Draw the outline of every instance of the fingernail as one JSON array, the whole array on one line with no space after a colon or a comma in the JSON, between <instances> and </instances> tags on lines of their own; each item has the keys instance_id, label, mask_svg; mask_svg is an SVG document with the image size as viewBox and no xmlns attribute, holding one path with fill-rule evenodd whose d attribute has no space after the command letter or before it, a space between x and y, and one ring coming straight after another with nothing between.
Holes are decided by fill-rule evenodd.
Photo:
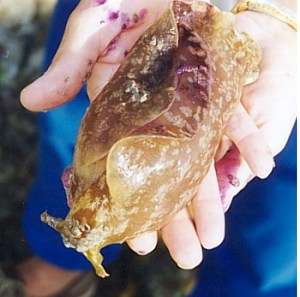
<instances>
[{"instance_id":1,"label":"fingernail","mask_svg":"<svg viewBox=\"0 0 300 297\"><path fill-rule=\"evenodd\" d=\"M181 268L182 269L188 270L196 268L202 261L202 255L200 254L198 255L193 255L187 256L189 255L182 256L182 258L181 259L177 259L176 262L177 266Z\"/></svg>"}]
</instances>

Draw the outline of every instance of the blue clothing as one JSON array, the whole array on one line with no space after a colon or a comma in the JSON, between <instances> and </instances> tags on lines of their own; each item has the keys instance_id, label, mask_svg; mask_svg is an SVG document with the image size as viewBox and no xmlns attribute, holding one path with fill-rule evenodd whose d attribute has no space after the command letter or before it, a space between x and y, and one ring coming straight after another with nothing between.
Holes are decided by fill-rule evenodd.
<instances>
[{"instance_id":1,"label":"blue clothing","mask_svg":"<svg viewBox=\"0 0 300 297\"><path fill-rule=\"evenodd\" d=\"M225 243L220 247L212 251L205 253L204 262L201 266L199 274L199 282L192 297L280 297L291 297L296 295L296 134L294 130L292 136L285 151L276 158L277 167L270 178L265 181L255 180L237 198L227 216L227 231ZM59 234L51 229L40 221L40 215L44 210L48 210L50 214L59 217L65 216L68 210L64 191L60 179L63 169L71 163L74 145L81 118L88 104L88 99L84 88L74 101L54 110L39 116L40 138L37 177L27 200L23 221L24 232L33 252L48 261L67 269L90 270L91 266L82 255L71 249L65 248ZM79 1L63 0L58 2L54 13L50 30L45 59L45 68L49 65L55 53L61 39L68 16ZM121 246L116 245L105 249L104 254L106 263L114 260L118 255Z\"/></svg>"},{"instance_id":2,"label":"blue clothing","mask_svg":"<svg viewBox=\"0 0 300 297\"><path fill-rule=\"evenodd\" d=\"M296 291L296 127L286 148L276 159L276 168L267 180L255 180L242 191L234 201L226 217L226 233L225 242L219 247L212 251L205 253L203 263L200 268L198 285L192 297L296 297Z\"/></svg>"},{"instance_id":3,"label":"blue clothing","mask_svg":"<svg viewBox=\"0 0 300 297\"><path fill-rule=\"evenodd\" d=\"M82 90L75 100L57 109L39 115L38 123L39 125L39 148L38 157L37 177L29 194L25 207L23 219L23 228L28 243L34 253L54 264L65 268L66 269L91 270L92 268L89 262L80 254L72 249L68 249L64 246L60 235L40 221L40 217L41 213L46 210L52 215L58 217L65 217L68 211L66 196L60 178L64 169L72 163L73 150L77 134L81 119L88 104L88 98L86 94L86 89ZM64 1L59 1L54 12L46 49L45 61L44 65L45 69L49 66L53 58L61 40L68 17L79 1L62 0ZM114 245L103 250L104 262L106 265L117 257L120 249L120 245Z\"/></svg>"}]
</instances>

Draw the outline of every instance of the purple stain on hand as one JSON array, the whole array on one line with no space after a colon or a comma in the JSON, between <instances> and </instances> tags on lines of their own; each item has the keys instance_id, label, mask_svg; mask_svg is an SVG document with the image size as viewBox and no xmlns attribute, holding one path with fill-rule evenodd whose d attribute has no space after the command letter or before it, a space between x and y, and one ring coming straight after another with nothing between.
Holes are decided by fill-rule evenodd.
<instances>
[{"instance_id":1,"label":"purple stain on hand","mask_svg":"<svg viewBox=\"0 0 300 297\"><path fill-rule=\"evenodd\" d=\"M108 1L106 0L97 0L95 1L99 4L97 5L102 5L106 3Z\"/></svg>"},{"instance_id":2,"label":"purple stain on hand","mask_svg":"<svg viewBox=\"0 0 300 297\"><path fill-rule=\"evenodd\" d=\"M132 27L133 27L147 15L148 11L146 8L144 8L140 10L139 13L134 13L130 19L129 15L127 13L121 12L120 17L121 24L121 28L122 30L126 30Z\"/></svg>"},{"instance_id":3,"label":"purple stain on hand","mask_svg":"<svg viewBox=\"0 0 300 297\"><path fill-rule=\"evenodd\" d=\"M146 8L142 8L144 9L141 9L139 13L139 17L142 19L147 15L148 11Z\"/></svg>"},{"instance_id":4,"label":"purple stain on hand","mask_svg":"<svg viewBox=\"0 0 300 297\"><path fill-rule=\"evenodd\" d=\"M107 55L117 47L117 42L118 42L120 38L120 34L119 36L116 36L109 44L105 50L103 56L106 56Z\"/></svg>"},{"instance_id":5,"label":"purple stain on hand","mask_svg":"<svg viewBox=\"0 0 300 297\"><path fill-rule=\"evenodd\" d=\"M109 21L113 21L118 19L119 17L119 11L112 11L111 13L110 11L108 17Z\"/></svg>"},{"instance_id":6,"label":"purple stain on hand","mask_svg":"<svg viewBox=\"0 0 300 297\"><path fill-rule=\"evenodd\" d=\"M130 28L130 19L127 13L123 13L122 11L121 15L120 19L121 17L122 30L124 30L128 29L129 26Z\"/></svg>"},{"instance_id":7,"label":"purple stain on hand","mask_svg":"<svg viewBox=\"0 0 300 297\"><path fill-rule=\"evenodd\" d=\"M237 175L238 170L241 165L241 157L239 152L236 146L232 146L227 152L224 157L217 162L216 167L216 171L217 175L220 194L224 210L227 211L232 201L233 196L236 190L238 190L241 182Z\"/></svg>"},{"instance_id":8,"label":"purple stain on hand","mask_svg":"<svg viewBox=\"0 0 300 297\"><path fill-rule=\"evenodd\" d=\"M135 13L132 18L133 23L137 23L141 20L147 15L148 11L146 8L144 8L140 10L139 13Z\"/></svg>"},{"instance_id":9,"label":"purple stain on hand","mask_svg":"<svg viewBox=\"0 0 300 297\"><path fill-rule=\"evenodd\" d=\"M132 20L134 24L138 23L138 22L140 19L139 15L136 13L134 14L133 15Z\"/></svg>"},{"instance_id":10,"label":"purple stain on hand","mask_svg":"<svg viewBox=\"0 0 300 297\"><path fill-rule=\"evenodd\" d=\"M232 175L233 174L228 174L227 176L230 184L235 187L239 187L240 186L240 182L238 178L237 177Z\"/></svg>"}]
</instances>

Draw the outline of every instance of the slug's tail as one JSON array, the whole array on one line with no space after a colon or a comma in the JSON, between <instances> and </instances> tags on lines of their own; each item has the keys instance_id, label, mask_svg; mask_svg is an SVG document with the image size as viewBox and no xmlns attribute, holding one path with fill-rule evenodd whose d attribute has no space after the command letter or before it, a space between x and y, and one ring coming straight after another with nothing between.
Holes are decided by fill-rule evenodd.
<instances>
[{"instance_id":1,"label":"slug's tail","mask_svg":"<svg viewBox=\"0 0 300 297\"><path fill-rule=\"evenodd\" d=\"M91 249L84 253L84 255L90 262L93 266L97 275L102 278L105 278L109 276L109 274L107 273L102 265L103 260L103 256L101 254L99 250L99 246L96 245Z\"/></svg>"}]
</instances>

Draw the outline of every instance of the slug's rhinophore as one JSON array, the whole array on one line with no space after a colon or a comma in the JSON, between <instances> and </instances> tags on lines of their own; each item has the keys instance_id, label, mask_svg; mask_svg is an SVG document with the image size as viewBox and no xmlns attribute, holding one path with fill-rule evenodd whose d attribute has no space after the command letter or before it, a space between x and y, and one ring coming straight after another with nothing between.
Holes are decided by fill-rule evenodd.
<instances>
[{"instance_id":1,"label":"slug's rhinophore","mask_svg":"<svg viewBox=\"0 0 300 297\"><path fill-rule=\"evenodd\" d=\"M237 32L234 27L234 15L219 11L216 7L200 2L173 1L172 5L144 34L133 47L128 56L111 80L91 105L83 119L76 147L73 166L65 177L67 185L67 193L70 211L64 220L53 218L46 213L42 214L42 220L61 233L66 246L74 248L85 255L93 264L98 275L102 277L108 276L101 264L102 260L100 249L114 243L121 243L146 231L158 230L168 222L172 216L185 206L196 194L197 186L206 174L214 157L224 127L240 99L243 85L256 81L259 72L260 52L257 46L246 34Z\"/></svg>"}]
</instances>

